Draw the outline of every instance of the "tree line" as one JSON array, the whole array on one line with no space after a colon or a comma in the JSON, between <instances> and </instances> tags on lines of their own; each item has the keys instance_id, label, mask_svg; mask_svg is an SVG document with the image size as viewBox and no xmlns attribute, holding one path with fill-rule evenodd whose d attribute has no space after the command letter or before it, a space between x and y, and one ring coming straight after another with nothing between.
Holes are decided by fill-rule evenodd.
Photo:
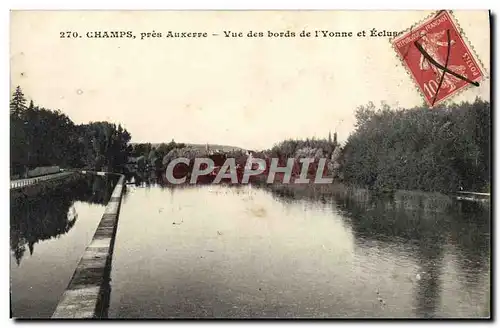
<instances>
[{"instance_id":1,"label":"tree line","mask_svg":"<svg viewBox=\"0 0 500 328\"><path fill-rule=\"evenodd\" d=\"M10 136L11 140L10 155L11 176L23 176L27 170L40 166L57 165L62 167L81 168L85 167L96 170L107 170L118 169L127 162L130 151L128 144L131 138L130 133L119 124L107 122L91 122L87 124L75 124L69 117L58 110L53 110L38 106L32 101L28 103L19 85L12 96L10 103Z\"/></svg>"},{"instance_id":2,"label":"tree line","mask_svg":"<svg viewBox=\"0 0 500 328\"><path fill-rule=\"evenodd\" d=\"M377 190L394 190L398 189L449 192L460 190L490 191L490 140L491 112L490 103L477 98L474 102L463 102L459 104L444 105L431 109L426 106L421 106L409 109L393 109L383 103L378 109L373 103L358 108L356 112L356 129L349 137L342 151L342 170L345 182Z\"/></svg>"},{"instance_id":3,"label":"tree line","mask_svg":"<svg viewBox=\"0 0 500 328\"><path fill-rule=\"evenodd\" d=\"M161 170L164 168L163 161L164 157L168 154L175 149L181 149L187 146L183 143L176 143L172 138L172 141L168 143L162 143L154 147L151 143L138 143L130 145L130 155L136 159L139 170L144 170L148 165L156 170Z\"/></svg>"},{"instance_id":4,"label":"tree line","mask_svg":"<svg viewBox=\"0 0 500 328\"><path fill-rule=\"evenodd\" d=\"M267 158L299 158L303 157L326 158L329 172L333 172L333 176L347 184L383 191L396 189L448 192L459 190L490 191L490 156L491 114L490 103L479 98L472 102L463 102L459 104L442 105L431 109L426 106L418 106L410 109L394 108L384 104L378 107L371 103L356 110L356 127L342 148L338 142L336 133L325 138L299 139L285 140L264 151L254 153L254 157ZM152 167L158 171L164 170L170 161L177 157L191 158L207 156L204 150L196 149L174 141L154 146L150 143L130 144L131 134L119 125L106 122L93 122L86 124L75 124L62 112L37 106L31 101L28 105L21 88L17 87L12 96L10 105L11 143L11 175L18 175L35 166L56 165L64 167L102 169L120 171L132 156L140 168ZM223 157L234 157L239 165L245 164L247 157L246 150L223 152Z\"/></svg>"}]
</instances>

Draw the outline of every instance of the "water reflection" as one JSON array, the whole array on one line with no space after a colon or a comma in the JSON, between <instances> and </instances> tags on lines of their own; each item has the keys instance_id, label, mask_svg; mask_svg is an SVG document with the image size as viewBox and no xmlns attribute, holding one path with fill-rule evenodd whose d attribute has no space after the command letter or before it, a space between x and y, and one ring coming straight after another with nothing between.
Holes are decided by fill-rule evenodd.
<instances>
[{"instance_id":1,"label":"water reflection","mask_svg":"<svg viewBox=\"0 0 500 328\"><path fill-rule=\"evenodd\" d=\"M449 227L449 219L445 212L426 210L425 199L417 197L411 201L402 201L396 197L392 198L384 197L378 198L374 197L363 201L348 198L339 203L344 212L344 216L349 219L358 244L369 248L369 243L374 240L388 248L401 249L401 252L407 254L416 259L418 269L414 276L409 279L414 283L415 297L415 308L417 316L424 317L433 317L439 305L441 294L439 281L443 264L443 246L446 240L446 232ZM447 205L443 205L441 209L445 209Z\"/></svg>"},{"instance_id":2,"label":"water reflection","mask_svg":"<svg viewBox=\"0 0 500 328\"><path fill-rule=\"evenodd\" d=\"M91 176L84 178L69 182L53 190L48 194L40 195L17 200L11 203L10 230L10 239L11 249L18 266L28 249L31 256L34 251L34 247L38 242L51 239L65 234L72 229L75 223L78 218L78 214L73 206L76 201L81 201L92 204L105 205L111 196L112 189L116 183L116 178L112 177Z\"/></svg>"},{"instance_id":3,"label":"water reflection","mask_svg":"<svg viewBox=\"0 0 500 328\"><path fill-rule=\"evenodd\" d=\"M62 185L46 194L42 194L36 197L19 198L11 203L11 217L10 244L12 253L10 268L11 296L11 305L12 315L17 318L49 318L54 311L60 298L68 284L79 260L92 237L96 229L116 182L117 177L88 175L71 181L67 181Z\"/></svg>"},{"instance_id":4,"label":"water reflection","mask_svg":"<svg viewBox=\"0 0 500 328\"><path fill-rule=\"evenodd\" d=\"M351 227L357 244L363 247L371 247L370 242L377 241L378 247L385 244L387 248L400 249L417 260L419 270L411 280L415 283L415 312L418 317L434 317L440 307L445 248L453 244L459 251L457 264L463 278L466 290L481 289L480 282L485 273L489 280L490 244L490 210L489 203L482 203L454 200L450 197L437 194L429 194L417 192L399 191L391 195L373 195L365 190L351 190L345 193L335 195L334 200ZM301 197L290 191L286 192L280 191L275 193L277 199L285 203L290 203ZM328 200L322 195L312 197L312 200L323 204ZM489 300L482 314L489 317Z\"/></svg>"},{"instance_id":5,"label":"water reflection","mask_svg":"<svg viewBox=\"0 0 500 328\"><path fill-rule=\"evenodd\" d=\"M488 205L457 201L443 195L401 191L388 195L375 195L365 190L354 190L329 194L307 190L300 191L266 186L211 185L207 186L169 185L151 175L136 175L128 179L132 187L127 200L123 203L114 262L111 317L189 317L204 316L227 317L439 317L486 317L490 315L490 210Z\"/></svg>"}]
</instances>

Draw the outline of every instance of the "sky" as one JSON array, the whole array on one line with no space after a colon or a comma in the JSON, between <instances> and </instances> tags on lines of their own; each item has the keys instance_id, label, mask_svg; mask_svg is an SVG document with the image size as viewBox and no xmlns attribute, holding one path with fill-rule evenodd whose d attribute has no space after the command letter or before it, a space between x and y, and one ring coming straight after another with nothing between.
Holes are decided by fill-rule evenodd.
<instances>
[{"instance_id":1,"label":"sky","mask_svg":"<svg viewBox=\"0 0 500 328\"><path fill-rule=\"evenodd\" d=\"M40 106L65 112L76 124L104 120L121 124L132 134L132 142L168 142L173 139L178 142L223 144L252 149L265 149L282 140L290 138L327 137L329 132L337 132L340 141L345 141L354 128L356 108L371 101L377 105L382 101L392 106L411 107L423 104L423 98L386 37L318 38L247 38L247 32L295 32L319 30L357 32L365 30L368 36L373 28L379 31L403 31L433 13L425 11L236 11L18 11L11 14L11 90L20 85L26 96ZM490 59L489 19L487 11L454 11L454 16L488 74ZM490 79L485 79L478 88L471 88L451 98L449 102L472 101L478 96L489 101ZM137 38L108 39L104 38L87 38L85 33L98 31L131 31ZM167 32L208 32L208 38L165 38ZM243 32L244 38L225 38L223 31ZM83 38L60 38L60 32L78 32ZM140 39L141 33L161 32L164 37Z\"/></svg>"}]
</instances>

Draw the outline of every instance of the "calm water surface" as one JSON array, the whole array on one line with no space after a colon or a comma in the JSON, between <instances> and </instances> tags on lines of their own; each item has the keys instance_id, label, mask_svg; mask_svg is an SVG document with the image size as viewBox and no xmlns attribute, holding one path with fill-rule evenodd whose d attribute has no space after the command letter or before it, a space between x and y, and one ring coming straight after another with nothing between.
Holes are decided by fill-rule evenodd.
<instances>
[{"instance_id":1,"label":"calm water surface","mask_svg":"<svg viewBox=\"0 0 500 328\"><path fill-rule=\"evenodd\" d=\"M217 185L188 188L163 188L157 185L129 186L122 204L113 260L109 318L217 317L334 317L484 317L490 314L490 208L472 203L459 203L448 198L408 193L397 193L391 200L372 197L365 193L333 198L301 199L247 186L237 188Z\"/></svg>"},{"instance_id":2,"label":"calm water surface","mask_svg":"<svg viewBox=\"0 0 500 328\"><path fill-rule=\"evenodd\" d=\"M23 203L11 203L10 241L11 245L10 270L11 294L11 309L13 317L22 318L49 318L54 311L86 247L91 240L104 211L104 207L109 199L117 179L112 178L93 177L89 176L77 181L65 184L51 193L38 197L33 197Z\"/></svg>"}]
</instances>

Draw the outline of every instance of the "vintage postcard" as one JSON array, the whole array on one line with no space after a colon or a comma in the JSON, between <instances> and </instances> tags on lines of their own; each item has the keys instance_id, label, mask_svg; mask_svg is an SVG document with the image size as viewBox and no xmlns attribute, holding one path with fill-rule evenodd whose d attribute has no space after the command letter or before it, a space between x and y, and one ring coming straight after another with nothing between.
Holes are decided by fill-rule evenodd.
<instances>
[{"instance_id":1,"label":"vintage postcard","mask_svg":"<svg viewBox=\"0 0 500 328\"><path fill-rule=\"evenodd\" d=\"M291 318L313 319L428 318L491 318L491 98L491 22L490 11L442 10L429 11L10 11L10 317L21 319L242 319Z\"/></svg>"}]
</instances>

